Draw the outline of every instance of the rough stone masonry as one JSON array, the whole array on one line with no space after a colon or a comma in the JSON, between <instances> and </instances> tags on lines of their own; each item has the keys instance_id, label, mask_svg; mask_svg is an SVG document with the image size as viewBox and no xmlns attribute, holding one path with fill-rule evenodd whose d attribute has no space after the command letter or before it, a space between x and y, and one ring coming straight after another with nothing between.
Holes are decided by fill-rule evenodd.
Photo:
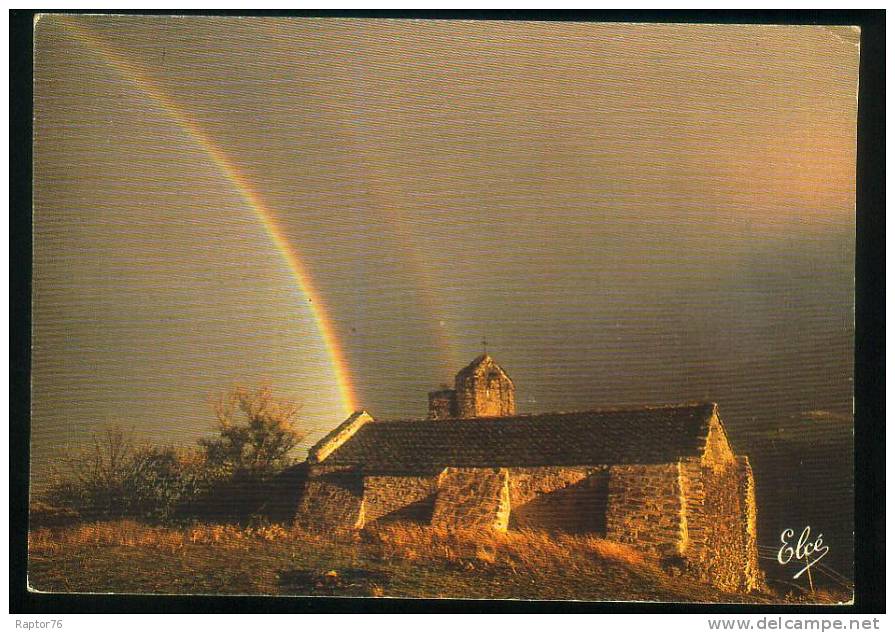
<instances>
[{"instance_id":1,"label":"rough stone masonry","mask_svg":"<svg viewBox=\"0 0 895 633\"><path fill-rule=\"evenodd\" d=\"M734 454L714 403L703 403L526 415L515 413L515 386L508 374L486 353L457 373L454 388L429 393L429 419L378 421L365 412L357 412L310 449L295 521L322 529L358 529L374 523L409 521L445 527L483 527L496 530L529 529L594 534L630 545L684 567L694 575L727 591L751 591L761 583L757 552L754 482L748 457Z\"/></svg>"}]
</instances>

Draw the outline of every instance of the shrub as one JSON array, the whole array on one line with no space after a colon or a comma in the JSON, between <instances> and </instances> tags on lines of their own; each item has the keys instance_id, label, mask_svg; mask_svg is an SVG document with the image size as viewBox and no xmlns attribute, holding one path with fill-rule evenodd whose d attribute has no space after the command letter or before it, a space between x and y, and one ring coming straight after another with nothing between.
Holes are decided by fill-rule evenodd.
<instances>
[{"instance_id":1,"label":"shrub","mask_svg":"<svg viewBox=\"0 0 895 633\"><path fill-rule=\"evenodd\" d=\"M46 491L32 503L31 523L36 526L63 522L132 519L149 522L173 522L186 520L221 521L246 521L261 511L283 513L283 508L261 508L265 500L277 496L272 488L284 485L276 479L286 467L295 463L290 453L306 434L296 429L299 407L290 401L274 398L269 387L263 386L255 390L238 387L222 397L214 407L217 423L217 436L200 440L198 449L184 450L171 447L136 446L131 435L116 427L94 435L92 444L67 461Z\"/></svg>"},{"instance_id":2,"label":"shrub","mask_svg":"<svg viewBox=\"0 0 895 633\"><path fill-rule=\"evenodd\" d=\"M41 524L43 516L52 517L64 512L72 513L86 521L132 518L153 522L174 520L185 507L212 487L216 474L206 466L203 455L195 451L184 451L169 447L135 446L130 435L118 428L112 428L94 436L92 444L67 462L64 471L56 473L54 480L33 506L41 511L32 513L32 521Z\"/></svg>"},{"instance_id":3,"label":"shrub","mask_svg":"<svg viewBox=\"0 0 895 633\"><path fill-rule=\"evenodd\" d=\"M148 446L135 451L133 468L128 471L124 484L126 516L151 521L170 521L174 519L187 517L194 500L212 489L219 475L209 468L201 455L168 447L162 448Z\"/></svg>"},{"instance_id":4,"label":"shrub","mask_svg":"<svg viewBox=\"0 0 895 633\"><path fill-rule=\"evenodd\" d=\"M214 407L217 423L218 437L199 440L200 445L204 450L207 462L225 472L246 480L261 480L270 478L295 461L291 456L292 449L308 434L296 428L299 406L288 400L274 398L270 386L262 386L255 390L239 387L234 388L230 393L221 397Z\"/></svg>"}]
</instances>

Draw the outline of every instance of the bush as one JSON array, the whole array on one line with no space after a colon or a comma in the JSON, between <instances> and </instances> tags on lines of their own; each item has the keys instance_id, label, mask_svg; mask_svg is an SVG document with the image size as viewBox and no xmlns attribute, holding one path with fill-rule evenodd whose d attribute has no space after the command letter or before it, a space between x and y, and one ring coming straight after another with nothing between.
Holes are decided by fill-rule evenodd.
<instances>
[{"instance_id":1,"label":"bush","mask_svg":"<svg viewBox=\"0 0 895 633\"><path fill-rule=\"evenodd\" d=\"M270 478L295 462L290 453L307 434L296 429L299 407L292 401L274 398L270 386L262 386L254 391L238 386L228 394L221 397L214 407L217 423L218 437L200 440L200 446L204 449L207 462L225 472L242 479L263 480Z\"/></svg>"},{"instance_id":2,"label":"bush","mask_svg":"<svg viewBox=\"0 0 895 633\"><path fill-rule=\"evenodd\" d=\"M92 445L68 461L66 471L56 474L55 479L35 506L39 508L54 508L58 512L76 513L81 519L87 521L132 518L153 522L173 520L196 498L211 488L215 478L214 472L207 468L201 453L178 450L171 447L135 446L129 434L118 428L112 428L94 436ZM35 520L50 513L42 511L34 515Z\"/></svg>"},{"instance_id":3,"label":"bush","mask_svg":"<svg viewBox=\"0 0 895 633\"><path fill-rule=\"evenodd\" d=\"M80 522L81 518L79 513L69 507L61 507L52 505L43 500L38 499L31 502L29 509L29 521L32 528L40 528L63 527Z\"/></svg>"},{"instance_id":4,"label":"bush","mask_svg":"<svg viewBox=\"0 0 895 633\"><path fill-rule=\"evenodd\" d=\"M180 518L188 518L194 500L212 489L218 475L208 467L201 455L169 448L145 447L134 453L134 467L130 470L124 484L126 516L152 521L165 522Z\"/></svg>"},{"instance_id":5,"label":"bush","mask_svg":"<svg viewBox=\"0 0 895 633\"><path fill-rule=\"evenodd\" d=\"M276 496L277 477L295 461L290 453L305 434L295 429L299 407L290 401L274 398L269 387L263 386L255 390L238 387L220 399L214 408L217 419L217 437L200 439L199 449L185 450L170 447L136 446L131 435L116 427L94 435L92 444L69 460L45 492L32 505L32 525L77 519L84 521L134 519L147 522L166 523L188 520L245 521L258 512L266 500Z\"/></svg>"}]
</instances>

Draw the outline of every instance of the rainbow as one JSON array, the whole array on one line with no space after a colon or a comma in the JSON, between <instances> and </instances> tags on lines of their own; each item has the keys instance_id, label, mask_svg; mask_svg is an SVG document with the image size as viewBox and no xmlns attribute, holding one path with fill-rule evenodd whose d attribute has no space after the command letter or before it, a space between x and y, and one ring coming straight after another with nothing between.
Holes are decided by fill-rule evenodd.
<instances>
[{"instance_id":1,"label":"rainbow","mask_svg":"<svg viewBox=\"0 0 895 633\"><path fill-rule=\"evenodd\" d=\"M404 261L411 271L417 286L417 292L423 312L430 317L428 321L437 363L442 376L452 376L457 367L462 366L460 356L454 343L456 339L443 319L446 315L431 268L417 246L418 242L402 210L407 208L406 194L400 187L387 192L381 183L388 181L388 175L380 166L377 160L370 160L365 147L354 141L351 129L344 125L342 117L336 119L337 124L341 124L342 142L351 147L353 153L366 164L360 176L364 181L365 190L369 193L372 208L386 215L396 239L395 244L405 256ZM287 30L294 21L271 19L262 21L272 43L287 41L296 36ZM352 53L359 61L364 62L364 47L359 47Z\"/></svg>"},{"instance_id":2,"label":"rainbow","mask_svg":"<svg viewBox=\"0 0 895 633\"><path fill-rule=\"evenodd\" d=\"M92 51L98 54L125 80L133 84L160 106L170 117L207 155L259 219L275 247L279 251L290 270L301 292L308 298L311 312L328 354L337 381L339 393L346 415L357 409L357 402L344 352L338 340L324 301L314 286L307 268L290 245L282 228L258 191L253 188L234 162L216 142L168 95L142 70L93 34L83 25L67 17L58 16L76 38Z\"/></svg>"}]
</instances>

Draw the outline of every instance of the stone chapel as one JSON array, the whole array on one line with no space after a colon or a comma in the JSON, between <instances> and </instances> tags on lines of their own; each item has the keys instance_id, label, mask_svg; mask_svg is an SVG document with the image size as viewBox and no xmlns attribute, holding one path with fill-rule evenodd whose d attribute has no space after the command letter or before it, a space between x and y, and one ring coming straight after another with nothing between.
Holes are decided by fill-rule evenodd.
<instances>
[{"instance_id":1,"label":"stone chapel","mask_svg":"<svg viewBox=\"0 0 895 633\"><path fill-rule=\"evenodd\" d=\"M294 520L319 529L358 529L377 522L412 521L445 528L468 527L507 530L527 529L592 534L634 546L687 569L722 589L741 591L755 589L760 582L756 538L756 507L753 476L747 456L734 454L716 404L710 402L520 415L516 413L514 382L487 352L457 373L453 388L430 392L427 419L376 420L364 411L356 412L309 450Z\"/></svg>"}]
</instances>

